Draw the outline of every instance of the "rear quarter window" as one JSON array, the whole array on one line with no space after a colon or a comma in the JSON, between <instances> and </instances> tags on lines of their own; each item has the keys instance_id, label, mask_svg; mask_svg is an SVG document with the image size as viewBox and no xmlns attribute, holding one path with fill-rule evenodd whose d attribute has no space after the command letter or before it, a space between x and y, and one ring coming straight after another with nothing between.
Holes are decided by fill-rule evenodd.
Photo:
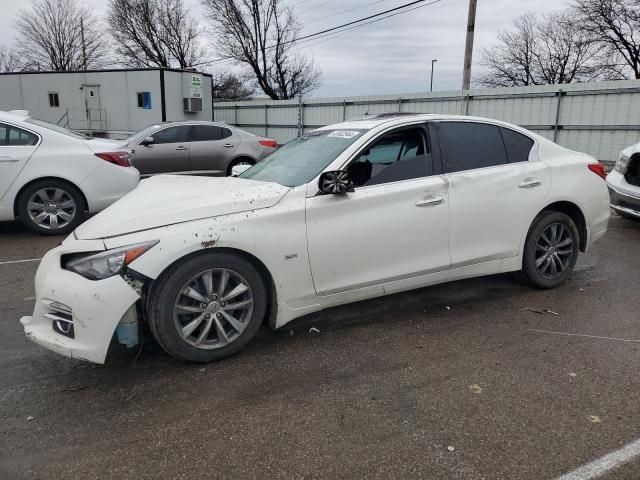
<instances>
[{"instance_id":1,"label":"rear quarter window","mask_svg":"<svg viewBox=\"0 0 640 480\"><path fill-rule=\"evenodd\" d=\"M529 159L529 155L534 144L534 141L530 138L513 130L506 128L501 128L502 135L507 153L509 163L527 162Z\"/></svg>"}]
</instances>

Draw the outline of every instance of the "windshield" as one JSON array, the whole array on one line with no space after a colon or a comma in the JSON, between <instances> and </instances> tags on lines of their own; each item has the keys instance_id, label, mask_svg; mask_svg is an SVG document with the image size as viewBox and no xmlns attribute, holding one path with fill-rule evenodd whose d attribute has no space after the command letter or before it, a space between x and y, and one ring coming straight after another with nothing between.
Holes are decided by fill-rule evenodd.
<instances>
[{"instance_id":1,"label":"windshield","mask_svg":"<svg viewBox=\"0 0 640 480\"><path fill-rule=\"evenodd\" d=\"M362 135L367 130L323 130L312 132L293 140L244 172L238 177L260 181L277 183L284 186L294 187L306 184L319 174Z\"/></svg>"},{"instance_id":2,"label":"windshield","mask_svg":"<svg viewBox=\"0 0 640 480\"><path fill-rule=\"evenodd\" d=\"M135 133L125 140L129 143L140 140L150 135L159 129L163 125L157 124L149 126L140 131Z\"/></svg>"},{"instance_id":3,"label":"windshield","mask_svg":"<svg viewBox=\"0 0 640 480\"><path fill-rule=\"evenodd\" d=\"M58 125L47 122L33 118L28 118L26 122L51 130L55 131L73 138L84 140L90 140L91 137L75 132L65 128Z\"/></svg>"}]
</instances>

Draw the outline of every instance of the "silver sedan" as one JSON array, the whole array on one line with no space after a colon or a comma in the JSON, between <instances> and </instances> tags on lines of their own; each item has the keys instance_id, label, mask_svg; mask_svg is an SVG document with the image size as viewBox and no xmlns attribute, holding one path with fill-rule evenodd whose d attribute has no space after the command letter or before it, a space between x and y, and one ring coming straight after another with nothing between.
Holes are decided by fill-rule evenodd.
<instances>
[{"instance_id":1,"label":"silver sedan","mask_svg":"<svg viewBox=\"0 0 640 480\"><path fill-rule=\"evenodd\" d=\"M225 176L230 175L234 166L255 164L273 152L278 146L276 141L247 132L223 123L201 122L171 122L152 125L138 132L127 139L128 146L133 152L133 164L140 172L143 177L163 173Z\"/></svg>"}]
</instances>

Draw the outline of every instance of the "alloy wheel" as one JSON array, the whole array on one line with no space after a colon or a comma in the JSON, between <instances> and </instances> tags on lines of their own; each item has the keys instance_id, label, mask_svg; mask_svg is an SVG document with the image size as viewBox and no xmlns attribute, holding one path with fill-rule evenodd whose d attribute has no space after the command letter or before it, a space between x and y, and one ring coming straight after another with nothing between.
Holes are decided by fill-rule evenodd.
<instances>
[{"instance_id":1,"label":"alloy wheel","mask_svg":"<svg viewBox=\"0 0 640 480\"><path fill-rule=\"evenodd\" d=\"M49 230L54 230L61 229L65 227L74 220L77 212L77 205L70 193L62 189L53 187L54 188L43 188L35 192L29 199L27 205L27 211L30 219L39 227Z\"/></svg>"},{"instance_id":2,"label":"alloy wheel","mask_svg":"<svg viewBox=\"0 0 640 480\"><path fill-rule=\"evenodd\" d=\"M560 276L566 271L570 264L574 253L574 240L573 235L569 228L560 223L553 223L545 228L542 232L536 244L535 261L536 268L543 277L549 279L554 279Z\"/></svg>"},{"instance_id":3,"label":"alloy wheel","mask_svg":"<svg viewBox=\"0 0 640 480\"><path fill-rule=\"evenodd\" d=\"M181 289L174 304L173 314L175 327L183 340L192 346L201 349L218 349L230 344L242 334L248 325L253 311L253 292L248 282L239 274L233 270L221 268L213 268L205 271L190 279Z\"/></svg>"}]
</instances>

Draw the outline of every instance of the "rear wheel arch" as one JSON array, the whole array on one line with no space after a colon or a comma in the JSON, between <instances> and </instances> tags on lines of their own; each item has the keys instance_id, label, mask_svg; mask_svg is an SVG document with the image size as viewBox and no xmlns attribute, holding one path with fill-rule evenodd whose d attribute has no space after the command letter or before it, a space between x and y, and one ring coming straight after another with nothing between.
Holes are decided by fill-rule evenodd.
<instances>
[{"instance_id":1,"label":"rear wheel arch","mask_svg":"<svg viewBox=\"0 0 640 480\"><path fill-rule=\"evenodd\" d=\"M588 236L585 217L579 206L572 202L568 201L558 201L548 205L539 212L536 215L531 223L532 227L536 219L545 212L560 212L569 216L575 224L578 230L580 251L584 252L587 246Z\"/></svg>"},{"instance_id":2,"label":"rear wheel arch","mask_svg":"<svg viewBox=\"0 0 640 480\"><path fill-rule=\"evenodd\" d=\"M231 175L233 166L234 166L240 163L245 162L252 163L250 164L255 165L257 163L257 159L251 157L245 154L243 154L236 157L235 157L230 161L228 166L227 169L227 175L229 176Z\"/></svg>"},{"instance_id":3,"label":"rear wheel arch","mask_svg":"<svg viewBox=\"0 0 640 480\"><path fill-rule=\"evenodd\" d=\"M14 217L18 219L18 204L21 196L27 188L28 189L31 185L39 182L48 180L66 183L67 184L76 190L77 190L81 197L82 197L84 210L86 213L89 209L89 206L87 198L85 194L80 187L73 182L63 178L52 176L47 176L43 177L39 177L31 180L22 186L16 194L14 199L13 206Z\"/></svg>"}]
</instances>

